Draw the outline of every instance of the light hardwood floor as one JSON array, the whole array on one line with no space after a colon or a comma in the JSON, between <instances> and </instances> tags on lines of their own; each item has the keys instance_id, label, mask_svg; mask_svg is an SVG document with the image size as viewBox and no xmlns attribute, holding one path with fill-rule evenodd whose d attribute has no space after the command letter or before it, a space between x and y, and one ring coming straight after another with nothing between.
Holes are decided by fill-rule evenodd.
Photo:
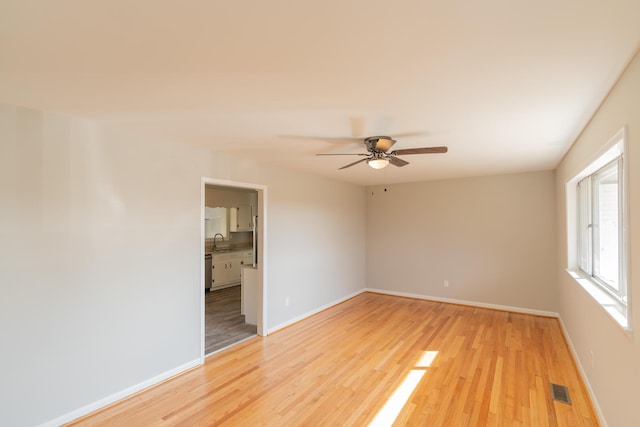
<instances>
[{"instance_id":1,"label":"light hardwood floor","mask_svg":"<svg viewBox=\"0 0 640 427\"><path fill-rule=\"evenodd\" d=\"M185 426L208 425L249 426L366 426L383 413L391 419L378 425L442 426L598 426L589 398L581 381L556 319L369 293L365 293L267 337L256 337L208 358L204 365L80 420L76 425L158 425ZM573 403L569 405L551 400L550 382L568 386ZM395 415L387 403L398 401L399 405ZM398 396L403 389L406 397Z\"/></svg>"}]
</instances>

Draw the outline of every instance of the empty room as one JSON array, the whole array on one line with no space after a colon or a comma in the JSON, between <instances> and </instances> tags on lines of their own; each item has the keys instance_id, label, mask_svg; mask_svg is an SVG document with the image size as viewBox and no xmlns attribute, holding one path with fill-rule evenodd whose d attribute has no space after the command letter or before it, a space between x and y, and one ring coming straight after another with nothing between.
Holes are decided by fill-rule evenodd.
<instances>
[{"instance_id":1,"label":"empty room","mask_svg":"<svg viewBox=\"0 0 640 427\"><path fill-rule=\"evenodd\" d=\"M0 426L120 425L333 426L638 426L640 420L640 266L640 2L635 0L589 1L388 1L296 2L0 0L0 338Z\"/></svg>"}]
</instances>

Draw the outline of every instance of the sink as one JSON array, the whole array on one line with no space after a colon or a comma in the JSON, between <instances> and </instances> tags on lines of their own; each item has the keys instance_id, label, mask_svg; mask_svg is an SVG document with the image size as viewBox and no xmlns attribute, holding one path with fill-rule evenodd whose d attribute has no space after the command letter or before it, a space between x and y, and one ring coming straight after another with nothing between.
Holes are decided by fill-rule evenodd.
<instances>
[{"instance_id":1,"label":"sink","mask_svg":"<svg viewBox=\"0 0 640 427\"><path fill-rule=\"evenodd\" d=\"M215 253L223 253L233 251L233 249L231 248L214 248L212 252Z\"/></svg>"}]
</instances>

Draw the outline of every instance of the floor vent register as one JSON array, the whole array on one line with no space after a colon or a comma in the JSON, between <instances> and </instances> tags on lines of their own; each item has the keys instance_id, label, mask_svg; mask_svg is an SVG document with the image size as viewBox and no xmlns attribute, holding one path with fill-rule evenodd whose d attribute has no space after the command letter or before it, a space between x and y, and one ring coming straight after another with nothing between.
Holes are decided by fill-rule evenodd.
<instances>
[{"instance_id":1,"label":"floor vent register","mask_svg":"<svg viewBox=\"0 0 640 427\"><path fill-rule=\"evenodd\" d=\"M565 403L571 405L571 401L568 389L566 386L551 383L551 389L553 401L554 400Z\"/></svg>"}]
</instances>

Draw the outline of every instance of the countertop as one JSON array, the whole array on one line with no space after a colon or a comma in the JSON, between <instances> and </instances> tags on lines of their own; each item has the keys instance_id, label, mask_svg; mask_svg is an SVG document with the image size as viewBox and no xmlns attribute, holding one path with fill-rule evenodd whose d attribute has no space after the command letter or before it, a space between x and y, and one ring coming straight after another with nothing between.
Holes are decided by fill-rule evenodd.
<instances>
[{"instance_id":1,"label":"countertop","mask_svg":"<svg viewBox=\"0 0 640 427\"><path fill-rule=\"evenodd\" d=\"M250 244L249 246L244 245L242 246L233 246L221 248L217 248L213 250L207 250L206 249L205 254L224 254L234 252L238 252L242 251L253 250L253 248Z\"/></svg>"}]
</instances>

